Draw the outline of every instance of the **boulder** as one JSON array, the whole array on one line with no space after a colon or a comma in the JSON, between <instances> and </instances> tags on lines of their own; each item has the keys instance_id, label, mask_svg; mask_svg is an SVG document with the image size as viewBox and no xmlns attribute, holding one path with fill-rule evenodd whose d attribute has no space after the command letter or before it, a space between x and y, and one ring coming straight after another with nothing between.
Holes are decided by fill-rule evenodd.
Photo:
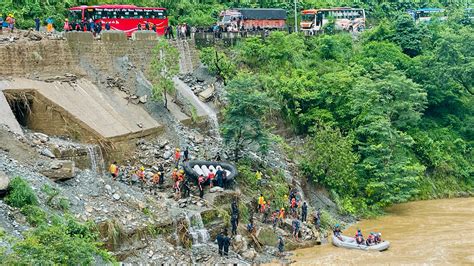
<instances>
[{"instance_id":1,"label":"boulder","mask_svg":"<svg viewBox=\"0 0 474 266\"><path fill-rule=\"evenodd\" d=\"M233 250L237 253L241 254L246 251L247 251L247 248L248 244L246 239L241 235L236 235L231 243L232 243Z\"/></svg>"},{"instance_id":2,"label":"boulder","mask_svg":"<svg viewBox=\"0 0 474 266\"><path fill-rule=\"evenodd\" d=\"M143 104L147 103L148 96L146 95L142 95L144 96L139 97L139 103L143 103Z\"/></svg>"},{"instance_id":3,"label":"boulder","mask_svg":"<svg viewBox=\"0 0 474 266\"><path fill-rule=\"evenodd\" d=\"M248 260L252 260L257 256L257 252L252 248L250 249L249 249L241 254L242 256L243 257Z\"/></svg>"},{"instance_id":4,"label":"boulder","mask_svg":"<svg viewBox=\"0 0 474 266\"><path fill-rule=\"evenodd\" d=\"M10 180L10 179L4 172L0 171L0 197L5 195L7 192Z\"/></svg>"},{"instance_id":5,"label":"boulder","mask_svg":"<svg viewBox=\"0 0 474 266\"><path fill-rule=\"evenodd\" d=\"M172 151L169 150L167 151L163 154L163 158L165 159L169 159L173 154Z\"/></svg>"},{"instance_id":6,"label":"boulder","mask_svg":"<svg viewBox=\"0 0 474 266\"><path fill-rule=\"evenodd\" d=\"M50 163L43 169L40 172L44 175L56 181L64 180L72 178L75 176L75 164L73 161L67 160L55 160Z\"/></svg>"},{"instance_id":7,"label":"boulder","mask_svg":"<svg viewBox=\"0 0 474 266\"><path fill-rule=\"evenodd\" d=\"M213 85L210 85L208 88L203 91L199 93L199 99L204 102L207 102L211 100L214 94L215 89Z\"/></svg>"}]
</instances>

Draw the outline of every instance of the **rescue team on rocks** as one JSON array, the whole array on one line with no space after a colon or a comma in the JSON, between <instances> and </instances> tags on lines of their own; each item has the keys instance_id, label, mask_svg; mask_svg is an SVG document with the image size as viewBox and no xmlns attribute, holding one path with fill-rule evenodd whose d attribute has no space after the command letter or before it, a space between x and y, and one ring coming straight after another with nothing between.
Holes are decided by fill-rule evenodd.
<instances>
[{"instance_id":1,"label":"rescue team on rocks","mask_svg":"<svg viewBox=\"0 0 474 266\"><path fill-rule=\"evenodd\" d=\"M284 229L284 219L292 219L290 232L293 240L298 242L302 223L307 223L308 211L308 204L302 201L300 193L296 188L289 187L288 195L284 195L284 201L288 203L287 208L272 209L271 200L265 198L264 194L260 193L253 206L255 214L251 213L246 229L250 235L256 238L257 227L254 219L260 219L263 224L271 224L275 233L277 227ZM171 172L172 187L175 201L192 196L191 191L199 190L199 197L203 199L206 185L210 192L218 192L232 187L233 180L225 183L227 172L218 166L215 174L213 169L209 169L207 176L200 174L197 180L186 174L183 166L190 158L188 147L183 151L176 147L173 159L175 167ZM119 181L131 185L138 185L144 190L156 195L158 191L166 190L165 181L165 169L161 164L155 173L150 172L142 166L128 173L125 167L120 167L116 161L109 166L109 174L114 181ZM236 236L240 218L240 212L236 199L231 202L231 234L226 228L216 236L219 256L228 256L232 237ZM364 246L368 247L380 244L385 241L381 239L381 233L371 233L365 241L360 228L352 240L345 240L339 224L336 224L333 233L334 237L343 242L355 242L360 249ZM318 209L313 215L311 222L317 230L320 230L321 222L321 209ZM282 256L285 249L285 243L283 238L280 234L277 243L278 256ZM255 176L257 183L261 184L263 174L257 169ZM217 163L221 161L221 157L219 153L214 158ZM332 244L348 248L347 246L338 245L334 239ZM388 241L386 247L388 249Z\"/></svg>"}]
</instances>

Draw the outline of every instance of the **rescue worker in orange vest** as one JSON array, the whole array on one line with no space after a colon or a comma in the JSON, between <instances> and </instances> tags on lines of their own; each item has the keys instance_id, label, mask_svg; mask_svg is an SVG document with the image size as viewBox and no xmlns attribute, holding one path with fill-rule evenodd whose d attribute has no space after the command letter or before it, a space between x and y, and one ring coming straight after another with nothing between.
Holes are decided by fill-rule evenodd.
<instances>
[{"instance_id":1,"label":"rescue worker in orange vest","mask_svg":"<svg viewBox=\"0 0 474 266\"><path fill-rule=\"evenodd\" d=\"M285 209L283 208L282 207L279 213L278 218L281 226L283 224L283 220L285 217Z\"/></svg>"},{"instance_id":2,"label":"rescue worker in orange vest","mask_svg":"<svg viewBox=\"0 0 474 266\"><path fill-rule=\"evenodd\" d=\"M258 199L258 207L259 211L263 213L263 212L265 201L263 194L262 193Z\"/></svg>"},{"instance_id":3,"label":"rescue worker in orange vest","mask_svg":"<svg viewBox=\"0 0 474 266\"><path fill-rule=\"evenodd\" d=\"M152 178L152 183L154 191L155 196L156 194L156 188L160 181L161 174L162 173L158 172L154 174ZM152 189L150 186L150 193Z\"/></svg>"},{"instance_id":4,"label":"rescue worker in orange vest","mask_svg":"<svg viewBox=\"0 0 474 266\"><path fill-rule=\"evenodd\" d=\"M210 184L210 188L212 188L214 184L215 180L214 182L215 174L214 175L213 170L211 169L208 175L208 179Z\"/></svg>"},{"instance_id":5,"label":"rescue worker in orange vest","mask_svg":"<svg viewBox=\"0 0 474 266\"><path fill-rule=\"evenodd\" d=\"M178 173L178 181L182 182L182 180L183 182L185 178L185 174L184 170L180 170Z\"/></svg>"},{"instance_id":6,"label":"rescue worker in orange vest","mask_svg":"<svg viewBox=\"0 0 474 266\"><path fill-rule=\"evenodd\" d=\"M138 171L137 170L137 175L139 179L142 183L142 190L146 184L145 173L145 169L142 165Z\"/></svg>"},{"instance_id":7,"label":"rescue worker in orange vest","mask_svg":"<svg viewBox=\"0 0 474 266\"><path fill-rule=\"evenodd\" d=\"M109 169L109 171L114 181L115 181L118 176L119 171L119 167L117 166L117 162L114 161L110 166Z\"/></svg>"}]
</instances>

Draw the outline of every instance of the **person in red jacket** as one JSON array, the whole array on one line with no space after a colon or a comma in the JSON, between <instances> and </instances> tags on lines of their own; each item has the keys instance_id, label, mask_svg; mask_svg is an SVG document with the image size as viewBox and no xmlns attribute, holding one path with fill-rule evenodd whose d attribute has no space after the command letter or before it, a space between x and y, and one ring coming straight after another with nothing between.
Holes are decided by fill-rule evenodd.
<instances>
[{"instance_id":1,"label":"person in red jacket","mask_svg":"<svg viewBox=\"0 0 474 266\"><path fill-rule=\"evenodd\" d=\"M210 184L211 189L213 187L214 183L215 174L214 174L212 169L211 169L208 175L208 179Z\"/></svg>"}]
</instances>

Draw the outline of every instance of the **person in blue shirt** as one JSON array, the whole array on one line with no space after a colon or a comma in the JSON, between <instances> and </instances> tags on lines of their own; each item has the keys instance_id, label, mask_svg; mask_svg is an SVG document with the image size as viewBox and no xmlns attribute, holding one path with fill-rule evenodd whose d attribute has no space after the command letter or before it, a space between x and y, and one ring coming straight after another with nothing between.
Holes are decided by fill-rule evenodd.
<instances>
[{"instance_id":1,"label":"person in blue shirt","mask_svg":"<svg viewBox=\"0 0 474 266\"><path fill-rule=\"evenodd\" d=\"M37 16L34 20L35 22L35 30L38 31L40 30L40 20Z\"/></svg>"}]
</instances>

